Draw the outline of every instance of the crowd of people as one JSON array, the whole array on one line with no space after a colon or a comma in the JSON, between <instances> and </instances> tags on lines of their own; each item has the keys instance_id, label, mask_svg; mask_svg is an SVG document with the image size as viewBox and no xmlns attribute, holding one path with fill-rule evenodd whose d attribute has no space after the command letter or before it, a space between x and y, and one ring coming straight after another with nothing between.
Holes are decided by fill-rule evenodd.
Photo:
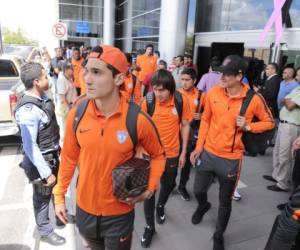
<instances>
[{"instance_id":1,"label":"crowd of people","mask_svg":"<svg viewBox=\"0 0 300 250\"><path fill-rule=\"evenodd\" d=\"M213 250L225 249L223 236L231 215L232 199L239 200L243 197L235 190L240 177L243 155L254 157L264 153L268 146L273 146L273 173L262 177L274 183L266 189L277 192L291 192L290 201L277 207L283 212L276 218L265 250L290 250L299 248L300 228L300 165L300 70L289 66L280 71L277 63L270 63L257 70L249 70L249 62L238 55L229 55L222 62L216 57L211 59L208 72L198 80L197 69L190 55L177 55L169 65L159 58L159 52L154 53L154 46L150 44L145 47L144 53L136 57L111 46L106 45L89 48L55 49L56 55L52 60L44 47L39 54L29 56L30 62L21 68L21 79L26 89L24 96L18 102L15 115L21 130L24 153L24 159L21 165L34 187L33 199L36 224L42 240L54 245L63 245L67 239L55 233L49 218L49 202L54 197L57 225L67 224L71 217L67 215L65 196L75 172L78 168L76 212L76 224L86 246L92 249L129 250L131 246L134 217L134 203L144 202L145 227L140 245L145 248L149 247L155 234L155 224L167 223L166 207L171 193L176 187L183 201L190 201L190 191L186 188L192 166L196 166L193 190L198 205L191 217L191 224L199 224L211 206L207 193L213 182L219 181L219 203L216 227L213 237ZM113 194L112 171L118 166L135 156L150 160L150 171L147 189L140 195L120 200ZM127 115L133 104L138 111L134 128L128 127ZM262 141L252 140L255 150L245 151L246 135L258 134ZM137 147L131 137L133 128L138 139ZM80 117L78 114L84 100L88 100ZM264 133L271 131L272 138L263 137ZM178 185L175 180L179 172L180 176ZM52 86L49 92L49 81Z\"/></svg>"}]
</instances>

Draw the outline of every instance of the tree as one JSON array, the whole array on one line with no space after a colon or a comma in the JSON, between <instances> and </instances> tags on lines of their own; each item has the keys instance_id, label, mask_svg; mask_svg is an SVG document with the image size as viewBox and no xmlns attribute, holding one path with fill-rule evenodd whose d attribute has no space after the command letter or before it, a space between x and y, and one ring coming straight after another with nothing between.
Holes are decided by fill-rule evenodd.
<instances>
[{"instance_id":1,"label":"tree","mask_svg":"<svg viewBox=\"0 0 300 250\"><path fill-rule=\"evenodd\" d=\"M191 55L193 55L193 51L194 41L193 33L192 35L188 34L186 40L185 49L185 53Z\"/></svg>"},{"instance_id":2,"label":"tree","mask_svg":"<svg viewBox=\"0 0 300 250\"><path fill-rule=\"evenodd\" d=\"M5 45L14 44L24 45L28 45L37 46L38 44L36 40L33 40L25 36L24 32L19 28L17 31L17 32L9 30L8 28L3 28L3 41Z\"/></svg>"}]
</instances>

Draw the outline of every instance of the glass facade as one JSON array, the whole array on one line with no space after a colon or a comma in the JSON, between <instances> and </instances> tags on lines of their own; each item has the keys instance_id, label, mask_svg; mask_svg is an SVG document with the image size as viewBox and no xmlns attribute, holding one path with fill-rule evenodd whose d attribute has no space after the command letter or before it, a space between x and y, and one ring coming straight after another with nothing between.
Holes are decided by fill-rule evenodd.
<instances>
[{"instance_id":1,"label":"glass facade","mask_svg":"<svg viewBox=\"0 0 300 250\"><path fill-rule=\"evenodd\" d=\"M197 9L195 31L198 32L227 31L236 30L234 31L243 30L250 30L263 29L274 9L273 0L197 0ZM287 27L300 27L300 1L296 0L287 0L284 10L283 18L285 21Z\"/></svg>"},{"instance_id":2,"label":"glass facade","mask_svg":"<svg viewBox=\"0 0 300 250\"><path fill-rule=\"evenodd\" d=\"M60 20L68 24L68 36L73 37L98 37L98 38L103 36L103 0L59 0L59 6Z\"/></svg>"},{"instance_id":3,"label":"glass facade","mask_svg":"<svg viewBox=\"0 0 300 250\"><path fill-rule=\"evenodd\" d=\"M160 21L160 12L161 0L155 0L151 1L143 0L131 0L121 1L116 0L116 11L115 42L116 46L126 50L126 45L131 42L132 52L136 53L141 50L143 50L146 44L152 43L157 50L158 45L158 41Z\"/></svg>"},{"instance_id":4,"label":"glass facade","mask_svg":"<svg viewBox=\"0 0 300 250\"><path fill-rule=\"evenodd\" d=\"M288 50L286 51L282 51L281 63L282 67L287 66L294 66L292 67L296 68L300 67L300 51L298 50Z\"/></svg>"}]
</instances>

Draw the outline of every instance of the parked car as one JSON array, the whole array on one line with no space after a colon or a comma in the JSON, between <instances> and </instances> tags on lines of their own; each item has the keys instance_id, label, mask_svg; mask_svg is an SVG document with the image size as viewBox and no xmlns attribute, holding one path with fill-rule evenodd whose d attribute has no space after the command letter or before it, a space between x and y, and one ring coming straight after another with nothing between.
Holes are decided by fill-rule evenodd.
<instances>
[{"instance_id":1,"label":"parked car","mask_svg":"<svg viewBox=\"0 0 300 250\"><path fill-rule=\"evenodd\" d=\"M4 47L4 54L9 55L21 57L25 59L26 60L29 55L34 47L33 46L21 45L9 45Z\"/></svg>"},{"instance_id":2,"label":"parked car","mask_svg":"<svg viewBox=\"0 0 300 250\"><path fill-rule=\"evenodd\" d=\"M0 111L1 109L0 116L0 136L18 135L19 131L18 127L14 119L14 110L16 106L17 100L17 96L14 90L13 86L21 86L20 81L21 83L20 76L20 70L21 66L26 62L22 57L17 56L5 55L1 55L0 58Z\"/></svg>"}]
</instances>

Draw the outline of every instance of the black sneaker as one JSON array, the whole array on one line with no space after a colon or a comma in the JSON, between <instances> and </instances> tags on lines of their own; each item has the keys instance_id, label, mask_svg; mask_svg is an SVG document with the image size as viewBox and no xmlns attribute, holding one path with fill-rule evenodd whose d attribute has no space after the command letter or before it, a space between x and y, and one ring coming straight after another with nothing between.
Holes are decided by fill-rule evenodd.
<instances>
[{"instance_id":1,"label":"black sneaker","mask_svg":"<svg viewBox=\"0 0 300 250\"><path fill-rule=\"evenodd\" d=\"M146 248L150 246L152 241L152 238L155 232L155 229L150 227L150 226L147 225L145 228L145 230L142 237L141 242L141 246L144 248Z\"/></svg>"},{"instance_id":2,"label":"black sneaker","mask_svg":"<svg viewBox=\"0 0 300 250\"><path fill-rule=\"evenodd\" d=\"M197 209L192 216L191 220L192 224L197 225L195 224L199 224L201 222L204 215L211 207L211 205L208 201L205 206L201 208L199 208L199 205Z\"/></svg>"},{"instance_id":3,"label":"black sneaker","mask_svg":"<svg viewBox=\"0 0 300 250\"><path fill-rule=\"evenodd\" d=\"M221 236L217 236L215 233L213 236L213 250L225 250L224 245L224 239L222 235Z\"/></svg>"},{"instance_id":4,"label":"black sneaker","mask_svg":"<svg viewBox=\"0 0 300 250\"><path fill-rule=\"evenodd\" d=\"M182 199L182 200L186 201L190 201L190 196L188 192L185 187L181 188L178 188L177 191L180 195Z\"/></svg>"},{"instance_id":5,"label":"black sneaker","mask_svg":"<svg viewBox=\"0 0 300 250\"><path fill-rule=\"evenodd\" d=\"M158 204L156 208L156 220L158 224L163 224L165 221L165 216L164 207L165 206L161 205Z\"/></svg>"}]
</instances>

